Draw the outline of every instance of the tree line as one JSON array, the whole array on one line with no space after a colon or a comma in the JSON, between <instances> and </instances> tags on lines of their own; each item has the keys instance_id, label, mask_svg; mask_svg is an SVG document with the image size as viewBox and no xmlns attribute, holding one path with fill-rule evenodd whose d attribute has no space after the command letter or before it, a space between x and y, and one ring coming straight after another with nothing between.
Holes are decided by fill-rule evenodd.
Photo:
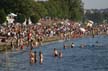
<instances>
[{"instance_id":1,"label":"tree line","mask_svg":"<svg viewBox=\"0 0 108 71\"><path fill-rule=\"evenodd\" d=\"M6 20L6 16L10 13L14 13L17 14L17 18L16 19L17 21L22 23L25 19L23 18L31 18L31 20L34 24L35 23L41 18L49 17L54 18L62 18L66 19L67 18L75 21L79 21L82 20L83 16L83 4L81 0L49 0L45 2L37 2L34 0L3 0L1 1L0 2L0 23L2 23Z\"/></svg>"}]
</instances>

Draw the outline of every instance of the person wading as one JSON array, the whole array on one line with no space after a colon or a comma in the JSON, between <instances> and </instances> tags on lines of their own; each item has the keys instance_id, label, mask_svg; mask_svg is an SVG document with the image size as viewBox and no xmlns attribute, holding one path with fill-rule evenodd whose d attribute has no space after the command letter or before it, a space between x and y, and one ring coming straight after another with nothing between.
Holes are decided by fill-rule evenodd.
<instances>
[{"instance_id":1,"label":"person wading","mask_svg":"<svg viewBox=\"0 0 108 71\"><path fill-rule=\"evenodd\" d=\"M58 52L56 48L54 48L54 57L57 57L58 56Z\"/></svg>"},{"instance_id":2,"label":"person wading","mask_svg":"<svg viewBox=\"0 0 108 71\"><path fill-rule=\"evenodd\" d=\"M31 49L30 52L30 56L29 54L30 58L30 64L34 64L35 62L35 56L34 51L33 53Z\"/></svg>"},{"instance_id":3,"label":"person wading","mask_svg":"<svg viewBox=\"0 0 108 71\"><path fill-rule=\"evenodd\" d=\"M35 62L36 64L38 59L37 56L37 52L35 50L34 52L35 58L34 56L35 60Z\"/></svg>"},{"instance_id":4,"label":"person wading","mask_svg":"<svg viewBox=\"0 0 108 71\"><path fill-rule=\"evenodd\" d=\"M61 58L63 57L62 50L60 50L59 55L60 59Z\"/></svg>"},{"instance_id":5,"label":"person wading","mask_svg":"<svg viewBox=\"0 0 108 71\"><path fill-rule=\"evenodd\" d=\"M43 54L40 50L39 54L40 60L40 64L44 63L43 62Z\"/></svg>"}]
</instances>

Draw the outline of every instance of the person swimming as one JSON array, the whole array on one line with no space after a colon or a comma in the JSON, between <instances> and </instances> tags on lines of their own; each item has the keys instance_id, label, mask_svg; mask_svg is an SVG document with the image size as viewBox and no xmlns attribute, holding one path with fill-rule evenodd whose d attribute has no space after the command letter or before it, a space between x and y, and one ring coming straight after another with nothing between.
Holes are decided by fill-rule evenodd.
<instances>
[{"instance_id":1,"label":"person swimming","mask_svg":"<svg viewBox=\"0 0 108 71\"><path fill-rule=\"evenodd\" d=\"M43 54L40 50L39 54L40 60L40 64L44 63L43 62Z\"/></svg>"},{"instance_id":2,"label":"person swimming","mask_svg":"<svg viewBox=\"0 0 108 71\"><path fill-rule=\"evenodd\" d=\"M86 47L86 43L85 45L84 43L79 46L82 48Z\"/></svg>"},{"instance_id":3,"label":"person swimming","mask_svg":"<svg viewBox=\"0 0 108 71\"><path fill-rule=\"evenodd\" d=\"M58 52L56 48L54 48L54 57L57 57L58 56Z\"/></svg>"}]
</instances>

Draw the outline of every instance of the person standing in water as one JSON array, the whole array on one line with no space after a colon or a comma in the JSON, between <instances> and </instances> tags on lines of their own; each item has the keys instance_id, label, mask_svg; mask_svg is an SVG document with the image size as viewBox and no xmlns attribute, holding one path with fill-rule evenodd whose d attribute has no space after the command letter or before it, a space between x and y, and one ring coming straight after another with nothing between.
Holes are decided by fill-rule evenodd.
<instances>
[{"instance_id":1,"label":"person standing in water","mask_svg":"<svg viewBox=\"0 0 108 71\"><path fill-rule=\"evenodd\" d=\"M44 63L43 62L43 54L40 50L39 54L40 60L40 64Z\"/></svg>"},{"instance_id":2,"label":"person standing in water","mask_svg":"<svg viewBox=\"0 0 108 71\"><path fill-rule=\"evenodd\" d=\"M10 44L12 48L13 51L14 49L14 45L12 40L11 43L12 44Z\"/></svg>"},{"instance_id":3,"label":"person standing in water","mask_svg":"<svg viewBox=\"0 0 108 71\"><path fill-rule=\"evenodd\" d=\"M65 43L63 47L64 47L65 50L66 48L66 44Z\"/></svg>"},{"instance_id":4,"label":"person standing in water","mask_svg":"<svg viewBox=\"0 0 108 71\"><path fill-rule=\"evenodd\" d=\"M60 59L61 58L63 57L62 50L60 50L59 55Z\"/></svg>"},{"instance_id":5,"label":"person standing in water","mask_svg":"<svg viewBox=\"0 0 108 71\"><path fill-rule=\"evenodd\" d=\"M71 45L71 47L72 49L75 45L73 42Z\"/></svg>"},{"instance_id":6,"label":"person standing in water","mask_svg":"<svg viewBox=\"0 0 108 71\"><path fill-rule=\"evenodd\" d=\"M38 58L37 57L37 53L38 52L34 51L34 55L35 63L37 63Z\"/></svg>"},{"instance_id":7,"label":"person standing in water","mask_svg":"<svg viewBox=\"0 0 108 71\"><path fill-rule=\"evenodd\" d=\"M57 57L58 56L58 52L56 48L54 48L54 57Z\"/></svg>"},{"instance_id":8,"label":"person standing in water","mask_svg":"<svg viewBox=\"0 0 108 71\"><path fill-rule=\"evenodd\" d=\"M30 44L30 48L32 51L33 47L33 40L31 38Z\"/></svg>"},{"instance_id":9,"label":"person standing in water","mask_svg":"<svg viewBox=\"0 0 108 71\"><path fill-rule=\"evenodd\" d=\"M20 38L20 49L23 50L24 49L24 45L23 38Z\"/></svg>"},{"instance_id":10,"label":"person standing in water","mask_svg":"<svg viewBox=\"0 0 108 71\"><path fill-rule=\"evenodd\" d=\"M34 64L35 62L35 56L34 51L33 53L31 49L30 52L30 56L29 54L30 58L30 64Z\"/></svg>"}]
</instances>

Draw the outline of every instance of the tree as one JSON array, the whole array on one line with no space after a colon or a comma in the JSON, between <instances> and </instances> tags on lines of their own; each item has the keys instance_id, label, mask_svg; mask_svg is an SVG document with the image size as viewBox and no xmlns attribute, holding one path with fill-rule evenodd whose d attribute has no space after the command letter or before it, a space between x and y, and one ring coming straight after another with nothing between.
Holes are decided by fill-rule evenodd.
<instances>
[{"instance_id":1,"label":"tree","mask_svg":"<svg viewBox=\"0 0 108 71\"><path fill-rule=\"evenodd\" d=\"M31 16L33 12L33 8L32 10L33 4L36 2L33 0L4 0L0 1L0 9L4 9L7 15L8 14L11 12L15 13L19 13L23 14L27 17Z\"/></svg>"},{"instance_id":2,"label":"tree","mask_svg":"<svg viewBox=\"0 0 108 71\"><path fill-rule=\"evenodd\" d=\"M6 20L6 15L4 10L2 8L0 11L0 24L4 23Z\"/></svg>"},{"instance_id":3,"label":"tree","mask_svg":"<svg viewBox=\"0 0 108 71\"><path fill-rule=\"evenodd\" d=\"M33 15L36 15L40 17L44 17L48 15L47 9L45 9L45 6L41 3L36 3L38 2L34 3L33 9L34 13Z\"/></svg>"},{"instance_id":4,"label":"tree","mask_svg":"<svg viewBox=\"0 0 108 71\"><path fill-rule=\"evenodd\" d=\"M18 14L16 18L15 16L15 22L22 23L25 21L25 15L21 14Z\"/></svg>"},{"instance_id":5,"label":"tree","mask_svg":"<svg viewBox=\"0 0 108 71\"><path fill-rule=\"evenodd\" d=\"M68 2L67 1L69 10L69 15L68 15L70 19L77 21L81 20L83 15L83 5L81 0L67 0Z\"/></svg>"},{"instance_id":6,"label":"tree","mask_svg":"<svg viewBox=\"0 0 108 71\"><path fill-rule=\"evenodd\" d=\"M82 19L83 13L83 4L81 0L50 0L44 4L46 9L47 9L48 15L48 16L62 18L68 18L72 20L78 21Z\"/></svg>"},{"instance_id":7,"label":"tree","mask_svg":"<svg viewBox=\"0 0 108 71\"><path fill-rule=\"evenodd\" d=\"M103 19L107 24L108 22L108 12L103 12Z\"/></svg>"},{"instance_id":8,"label":"tree","mask_svg":"<svg viewBox=\"0 0 108 71\"><path fill-rule=\"evenodd\" d=\"M32 23L36 24L40 18L38 15L33 15L29 18L31 19Z\"/></svg>"},{"instance_id":9,"label":"tree","mask_svg":"<svg viewBox=\"0 0 108 71\"><path fill-rule=\"evenodd\" d=\"M16 13L16 14L19 13L25 15L26 18L30 18L28 17L35 15L36 13L39 17L43 17L48 16L54 18L68 18L72 20L78 21L82 19L83 13L83 7L82 0L49 0L45 2L35 2L35 0L3 0L1 1L0 2L0 9L4 9L5 13L8 14L11 12Z\"/></svg>"}]
</instances>

